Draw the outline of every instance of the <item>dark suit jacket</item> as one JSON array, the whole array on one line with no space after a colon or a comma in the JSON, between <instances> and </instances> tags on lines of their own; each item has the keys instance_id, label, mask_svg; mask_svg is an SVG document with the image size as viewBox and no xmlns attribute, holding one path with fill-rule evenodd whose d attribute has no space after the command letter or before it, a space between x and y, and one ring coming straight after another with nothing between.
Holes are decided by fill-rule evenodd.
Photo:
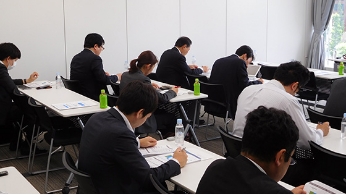
<instances>
[{"instance_id":1,"label":"dark suit jacket","mask_svg":"<svg viewBox=\"0 0 346 195\"><path fill-rule=\"evenodd\" d=\"M83 51L73 57L70 67L70 80L78 80L81 84L83 95L92 99L99 102L99 96L102 88L108 91L106 85L109 85L111 80L116 83L118 79L116 75L107 76L104 71L101 57L95 55L92 51L88 49L84 49Z\"/></svg>"},{"instance_id":2,"label":"dark suit jacket","mask_svg":"<svg viewBox=\"0 0 346 195\"><path fill-rule=\"evenodd\" d=\"M215 161L208 167L201 180L198 186L196 193L211 194L278 194L287 194L292 192L287 189L283 187L264 173L259 170L252 162L245 157L240 155L235 158L228 157L227 159L220 159Z\"/></svg>"},{"instance_id":3,"label":"dark suit jacket","mask_svg":"<svg viewBox=\"0 0 346 195\"><path fill-rule=\"evenodd\" d=\"M156 72L159 81L170 84L183 87L184 88L189 89L189 83L185 75L185 71L186 72L190 74L200 74L204 72L199 68L195 69L190 69L186 62L186 58L182 55L176 47L173 47L173 48L165 51L162 55L159 62Z\"/></svg>"},{"instance_id":4,"label":"dark suit jacket","mask_svg":"<svg viewBox=\"0 0 346 195\"><path fill-rule=\"evenodd\" d=\"M331 91L329 96L325 107L323 113L327 115L339 117L343 117L343 115L346 111L346 103L344 100L346 96L346 88L345 90L346 82L346 78L341 78L343 79L338 79L334 81L331 87Z\"/></svg>"},{"instance_id":5,"label":"dark suit jacket","mask_svg":"<svg viewBox=\"0 0 346 195\"><path fill-rule=\"evenodd\" d=\"M0 63L0 125L5 125L7 120L8 120L9 115L12 105L13 90L18 87L15 85L22 85L23 83L22 79L15 79L13 80L8 73L6 66Z\"/></svg>"},{"instance_id":6,"label":"dark suit jacket","mask_svg":"<svg viewBox=\"0 0 346 195\"><path fill-rule=\"evenodd\" d=\"M229 56L219 59L214 62L209 80L209 83L218 84L223 84L229 100L231 112L230 113L232 118L234 119L237 107L237 101L238 97L244 88L252 84L259 84L262 82L256 81L249 81L245 62L236 55L234 54Z\"/></svg>"},{"instance_id":7,"label":"dark suit jacket","mask_svg":"<svg viewBox=\"0 0 346 195\"><path fill-rule=\"evenodd\" d=\"M137 80L141 81L144 83L151 84L151 79L146 76L139 70L140 71L138 71L134 73L124 72L122 75L120 85L120 91L129 83L132 81ZM157 122L155 116L156 115L151 115L146 121L144 124L137 128L136 129L136 133L140 134L143 133L156 132L157 128ZM163 104L169 102L169 100L175 97L176 97L176 93L172 90L170 90L163 94L162 94L158 91L157 91L159 102L159 104Z\"/></svg>"},{"instance_id":8,"label":"dark suit jacket","mask_svg":"<svg viewBox=\"0 0 346 195\"><path fill-rule=\"evenodd\" d=\"M138 144L134 133L128 129L120 113L113 108L105 112L94 114L88 121L83 131L80 145L79 160L78 165L79 169L90 174L94 184L100 193L132 193L130 194L146 193L155 191L149 177L150 173L154 175L162 182L176 175L180 174L180 166L175 161L171 160L157 168L150 168L147 162L138 150Z\"/></svg>"}]
</instances>

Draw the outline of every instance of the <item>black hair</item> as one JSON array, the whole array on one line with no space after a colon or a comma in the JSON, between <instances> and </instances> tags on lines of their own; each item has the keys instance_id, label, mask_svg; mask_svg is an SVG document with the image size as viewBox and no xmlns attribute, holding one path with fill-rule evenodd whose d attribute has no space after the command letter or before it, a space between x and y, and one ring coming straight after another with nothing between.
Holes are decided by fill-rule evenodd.
<instances>
[{"instance_id":1,"label":"black hair","mask_svg":"<svg viewBox=\"0 0 346 195\"><path fill-rule=\"evenodd\" d=\"M285 158L286 163L289 159L295 147L299 137L299 132L298 128L295 123L292 119L291 116L284 111L273 108L267 108L263 106L259 106L259 107L251 112L246 116L247 120L244 128L244 132L242 140L242 152L250 155L255 157L264 162L270 162L274 159L276 154L282 149L286 149Z\"/></svg>"},{"instance_id":2,"label":"black hair","mask_svg":"<svg viewBox=\"0 0 346 195\"><path fill-rule=\"evenodd\" d=\"M143 51L138 57L137 59L133 59L130 63L130 65L129 72L132 73L137 72L142 66L147 64L151 64L151 66L153 66L158 62L157 58L152 51L148 50L147 51Z\"/></svg>"},{"instance_id":3,"label":"black hair","mask_svg":"<svg viewBox=\"0 0 346 195\"><path fill-rule=\"evenodd\" d=\"M122 89L118 99L116 103L116 105L120 111L127 115L138 111L144 108L143 117L150 113L153 113L156 109L158 105L158 96L156 91L152 86L151 84L147 84L136 80L129 83Z\"/></svg>"},{"instance_id":4,"label":"black hair","mask_svg":"<svg viewBox=\"0 0 346 195\"><path fill-rule=\"evenodd\" d=\"M237 49L235 53L239 56L242 56L243 54L247 54L247 59L251 57L252 57L254 61L254 59L255 55L254 57L253 51L250 47L246 45L243 45Z\"/></svg>"},{"instance_id":5,"label":"black hair","mask_svg":"<svg viewBox=\"0 0 346 195\"><path fill-rule=\"evenodd\" d=\"M85 38L84 44L84 48L90 48L94 47L94 46L96 43L98 47L100 47L105 44L105 42L102 36L96 33L92 33L88 34Z\"/></svg>"},{"instance_id":6,"label":"black hair","mask_svg":"<svg viewBox=\"0 0 346 195\"><path fill-rule=\"evenodd\" d=\"M185 45L188 47L190 47L192 43L192 41L187 37L183 36L179 38L178 39L175 44L176 47L181 47Z\"/></svg>"},{"instance_id":7,"label":"black hair","mask_svg":"<svg viewBox=\"0 0 346 195\"><path fill-rule=\"evenodd\" d=\"M0 60L2 61L6 59L8 57L10 57L10 59L20 59L21 57L21 53L19 49L12 43L5 42L7 43L1 43L0 46Z\"/></svg>"},{"instance_id":8,"label":"black hair","mask_svg":"<svg viewBox=\"0 0 346 195\"><path fill-rule=\"evenodd\" d=\"M310 77L310 73L308 69L302 65L299 61L292 61L290 62L284 63L279 66L275 72L274 77L274 79L279 81L285 86L287 86L295 82L299 82L298 86L300 87L305 86L305 84L309 81Z\"/></svg>"}]
</instances>

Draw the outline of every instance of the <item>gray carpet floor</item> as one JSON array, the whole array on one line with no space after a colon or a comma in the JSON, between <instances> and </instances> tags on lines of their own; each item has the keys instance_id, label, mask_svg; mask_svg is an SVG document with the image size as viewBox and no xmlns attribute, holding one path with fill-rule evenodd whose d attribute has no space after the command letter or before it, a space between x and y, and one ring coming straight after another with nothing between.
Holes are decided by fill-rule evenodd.
<instances>
[{"instance_id":1,"label":"gray carpet floor","mask_svg":"<svg viewBox=\"0 0 346 195\"><path fill-rule=\"evenodd\" d=\"M11 160L0 162L0 168L9 166L13 166L17 168L23 175L40 193L44 193L45 174L29 175L28 172L28 158L19 159ZM48 190L59 189L63 187L66 181L69 176L70 172L65 169L63 170L54 171L49 173ZM223 119L219 118L216 118L216 122L214 126L204 127L196 127L195 132L199 140L201 141L206 139L206 135L209 138L219 136L217 129L219 125L223 126ZM223 156L223 143L220 138L215 140L204 142L201 143L201 147L218 154ZM46 154L35 157L33 171L39 170L46 169L46 165L48 156L49 155ZM63 167L62 160L62 152L52 155L51 163L51 167ZM0 160L6 158L15 156L15 152L10 152L8 146L0 147ZM73 156L76 161L76 159L72 148L70 146L66 148ZM173 189L173 185L167 181L169 189ZM70 186L76 186L77 182L73 180ZM232 120L227 127L232 130ZM76 193L76 189L72 189L69 193ZM207 118L206 115L202 117L206 122ZM152 137L158 138L157 135L153 134Z\"/></svg>"}]
</instances>

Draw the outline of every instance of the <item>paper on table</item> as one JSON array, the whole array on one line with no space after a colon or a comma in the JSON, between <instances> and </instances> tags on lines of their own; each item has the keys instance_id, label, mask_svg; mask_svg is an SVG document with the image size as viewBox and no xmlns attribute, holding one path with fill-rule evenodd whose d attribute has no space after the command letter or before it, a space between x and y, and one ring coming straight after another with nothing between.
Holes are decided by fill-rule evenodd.
<instances>
[{"instance_id":1,"label":"paper on table","mask_svg":"<svg viewBox=\"0 0 346 195\"><path fill-rule=\"evenodd\" d=\"M51 105L60 110L64 110L78 108L87 107L97 105L97 103L89 100L85 100L87 101L80 101L70 102L54 104Z\"/></svg>"},{"instance_id":2,"label":"paper on table","mask_svg":"<svg viewBox=\"0 0 346 195\"><path fill-rule=\"evenodd\" d=\"M139 148L140 153L144 156L158 155L167 153L171 153L175 151L174 148L169 147L171 146L165 145L156 145L156 146L145 148Z\"/></svg>"},{"instance_id":3,"label":"paper on table","mask_svg":"<svg viewBox=\"0 0 346 195\"><path fill-rule=\"evenodd\" d=\"M53 83L49 81L45 80L47 81L35 81L31 83L23 84L26 86L31 88L35 88L48 85L53 85Z\"/></svg>"},{"instance_id":4,"label":"paper on table","mask_svg":"<svg viewBox=\"0 0 346 195\"><path fill-rule=\"evenodd\" d=\"M309 194L342 194L344 193L323 183L316 180L312 180L314 181L307 182L304 187L304 191L308 192L306 193Z\"/></svg>"}]
</instances>

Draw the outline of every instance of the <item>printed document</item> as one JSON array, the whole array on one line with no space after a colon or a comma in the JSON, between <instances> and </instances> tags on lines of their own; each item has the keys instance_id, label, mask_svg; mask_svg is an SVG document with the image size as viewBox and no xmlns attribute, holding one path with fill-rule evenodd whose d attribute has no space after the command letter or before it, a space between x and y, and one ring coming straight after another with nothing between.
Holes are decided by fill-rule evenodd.
<instances>
[{"instance_id":1,"label":"printed document","mask_svg":"<svg viewBox=\"0 0 346 195\"><path fill-rule=\"evenodd\" d=\"M344 194L344 193L323 183L316 180L312 180L314 181L307 182L304 187L304 191L308 192L306 193L309 194Z\"/></svg>"},{"instance_id":2,"label":"printed document","mask_svg":"<svg viewBox=\"0 0 346 195\"><path fill-rule=\"evenodd\" d=\"M72 109L79 108L93 106L97 105L97 103L93 101L89 100L85 100L87 101L80 101L70 102L54 104L51 105L60 110L62 110Z\"/></svg>"}]
</instances>

